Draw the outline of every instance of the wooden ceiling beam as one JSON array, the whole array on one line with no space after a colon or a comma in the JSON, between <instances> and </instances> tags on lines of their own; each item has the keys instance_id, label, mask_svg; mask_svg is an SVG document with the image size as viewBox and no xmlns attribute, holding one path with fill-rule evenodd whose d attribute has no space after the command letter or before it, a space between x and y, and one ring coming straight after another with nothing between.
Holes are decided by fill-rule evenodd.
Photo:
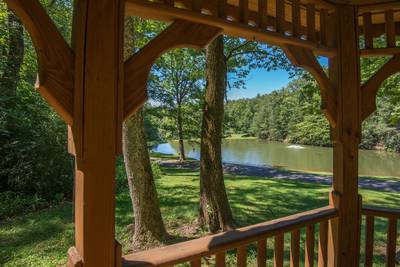
<instances>
[{"instance_id":1,"label":"wooden ceiling beam","mask_svg":"<svg viewBox=\"0 0 400 267\"><path fill-rule=\"evenodd\" d=\"M152 67L155 61L164 53L174 48L194 48L199 49L203 48L215 38L222 33L222 29L206 25L179 20L177 20L152 40L138 52L125 62L124 101L124 118L126 119L141 107L143 106L147 99L147 81Z\"/></svg>"},{"instance_id":2,"label":"wooden ceiling beam","mask_svg":"<svg viewBox=\"0 0 400 267\"><path fill-rule=\"evenodd\" d=\"M68 124L72 124L73 120L73 110L74 70L74 55L72 50L66 42L40 3L36 0L5 0L9 8L18 16L29 33L36 50L38 58L39 72L38 79L36 86L41 94L51 105L64 120Z\"/></svg>"},{"instance_id":3,"label":"wooden ceiling beam","mask_svg":"<svg viewBox=\"0 0 400 267\"><path fill-rule=\"evenodd\" d=\"M316 54L331 57L336 55L335 49L322 46L317 42L308 41L298 37L289 36L289 35L261 29L256 26L240 23L240 11L237 6L227 5L227 15L230 16L234 15L234 20L222 19L212 15L197 13L187 9L169 7L162 4L151 2L144 0L126 0L126 15L139 16L149 19L160 20L170 22L179 19L193 22L223 29L225 34L233 36L280 46L286 44L295 45L312 49ZM249 11L249 21L257 21L257 12ZM275 18L268 17L268 25L275 25ZM292 29L291 23L285 21L286 29Z\"/></svg>"}]
</instances>

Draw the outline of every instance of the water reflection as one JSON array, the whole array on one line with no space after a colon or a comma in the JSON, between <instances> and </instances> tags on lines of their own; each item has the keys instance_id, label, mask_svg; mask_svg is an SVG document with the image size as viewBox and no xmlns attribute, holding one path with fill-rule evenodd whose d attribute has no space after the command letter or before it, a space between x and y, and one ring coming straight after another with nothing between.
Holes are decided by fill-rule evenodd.
<instances>
[{"instance_id":1,"label":"water reflection","mask_svg":"<svg viewBox=\"0 0 400 267\"><path fill-rule=\"evenodd\" d=\"M224 162L242 164L256 166L263 166L267 165L276 167L280 167L297 170L319 172L332 172L332 167L333 157L332 148L326 148L310 146L294 147L283 143L262 141L260 140L248 139L250 140L224 140L223 145L222 157ZM360 160L359 169L360 175L367 176L392 176L400 177L400 170L399 166L400 160L400 154L378 151L360 150ZM156 146L153 151L166 154L176 154L178 150L178 142L171 142ZM200 159L200 145L194 142L186 143L186 152L188 157Z\"/></svg>"}]
</instances>

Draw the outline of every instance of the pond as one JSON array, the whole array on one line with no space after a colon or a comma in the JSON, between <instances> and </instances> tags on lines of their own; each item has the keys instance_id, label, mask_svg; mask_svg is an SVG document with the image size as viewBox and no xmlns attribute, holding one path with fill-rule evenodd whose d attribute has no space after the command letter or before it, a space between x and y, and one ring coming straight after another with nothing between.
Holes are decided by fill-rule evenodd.
<instances>
[{"instance_id":1,"label":"pond","mask_svg":"<svg viewBox=\"0 0 400 267\"><path fill-rule=\"evenodd\" d=\"M292 145L276 142L271 142L254 139L226 139L223 141L222 154L223 162L256 166L269 166L309 172L323 172L332 173L333 149L313 146L304 146ZM359 167L359 172L361 176L381 176L400 177L400 154L380 151L360 150ZM177 154L178 148L178 143L174 141L168 143L160 144L154 147L153 151L165 154ZM186 155L191 158L200 159L200 144L197 142L185 142Z\"/></svg>"}]
</instances>

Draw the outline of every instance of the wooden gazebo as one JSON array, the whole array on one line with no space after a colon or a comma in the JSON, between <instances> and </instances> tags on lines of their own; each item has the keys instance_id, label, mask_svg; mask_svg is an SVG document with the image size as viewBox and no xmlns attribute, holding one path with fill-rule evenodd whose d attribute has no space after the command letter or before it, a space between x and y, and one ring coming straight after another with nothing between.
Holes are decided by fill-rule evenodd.
<instances>
[{"instance_id":1,"label":"wooden gazebo","mask_svg":"<svg viewBox=\"0 0 400 267\"><path fill-rule=\"evenodd\" d=\"M10 8L19 16L31 36L39 57L39 91L62 117L69 126L69 151L76 157L75 220L75 246L68 251L68 266L100 267L105 266L168 266L188 262L193 266L200 266L202 257L215 255L216 266L225 266L226 250L237 249L237 266L246 266L246 245L257 243L257 266L266 266L266 238L274 238L274 262L276 267L283 266L284 242L283 233L291 233L290 266L299 266L299 234L301 228L306 228L305 266L313 266L314 258L318 256L318 266L359 267L360 249L365 249L365 266L372 266L374 217L388 218L386 265L395 267L397 227L400 212L381 208L363 208L358 191L358 147L361 136L361 124L376 108L376 94L381 83L392 74L400 71L400 48L396 39L400 34L400 0L77 0L74 11L72 47L64 40L38 0L5 0ZM121 247L115 239L115 159L121 152L121 134L122 122L146 101L146 82L152 63L167 50L177 47L204 47L221 33L280 46L293 63L308 70L318 82L321 88L322 108L333 130L334 148L334 174L329 206L284 218L228 232L157 249L125 256L121 255ZM125 63L122 55L124 17L132 15L171 22L170 26ZM388 62L363 85L360 80L360 57L391 56ZM360 248L361 232L361 218L366 215L365 247ZM329 75L319 64L315 56L329 57ZM318 253L314 253L315 224L319 224ZM386 46L374 47L374 38L385 36Z\"/></svg>"}]
</instances>

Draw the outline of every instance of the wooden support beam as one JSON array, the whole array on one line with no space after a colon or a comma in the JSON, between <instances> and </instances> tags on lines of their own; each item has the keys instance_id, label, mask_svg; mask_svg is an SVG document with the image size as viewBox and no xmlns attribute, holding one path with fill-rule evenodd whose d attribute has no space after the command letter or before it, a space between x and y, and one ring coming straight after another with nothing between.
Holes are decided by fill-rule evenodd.
<instances>
[{"instance_id":1,"label":"wooden support beam","mask_svg":"<svg viewBox=\"0 0 400 267\"><path fill-rule=\"evenodd\" d=\"M396 54L363 85L361 90L362 94L362 110L361 119L364 120L376 110L376 99L377 93L382 83L388 78L392 75L400 71L400 54Z\"/></svg>"},{"instance_id":2,"label":"wooden support beam","mask_svg":"<svg viewBox=\"0 0 400 267\"><path fill-rule=\"evenodd\" d=\"M291 237L290 256L290 267L299 267L300 259L300 229L299 231L298 229L291 232Z\"/></svg>"},{"instance_id":3,"label":"wooden support beam","mask_svg":"<svg viewBox=\"0 0 400 267\"><path fill-rule=\"evenodd\" d=\"M246 24L248 24L249 14L249 5L248 0L241 0L239 1L240 17L240 22Z\"/></svg>"},{"instance_id":4,"label":"wooden support beam","mask_svg":"<svg viewBox=\"0 0 400 267\"><path fill-rule=\"evenodd\" d=\"M231 4L227 4L227 16L234 18L234 21L224 20L213 15L208 15L196 13L188 9L176 8L169 7L156 2L152 2L144 0L126 0L127 10L127 15L138 16L151 19L161 20L167 22L172 22L179 19L207 25L214 27L221 28L225 34L237 37L266 43L279 46L283 44L289 44L312 49L315 54L331 57L336 56L336 49L333 47L325 47L315 42L308 41L301 38L287 35L268 30L267 27L263 28L246 24L240 23L240 11L239 7ZM203 1L203 8L209 10L216 10L217 1ZM249 9L249 20L254 21L258 24L260 17L260 13ZM267 11L265 11L265 26L275 25L276 20L273 16L268 16ZM292 24L285 20L285 29L292 29ZM179 0L183 4L190 7L190 0ZM301 27L301 30L305 35L307 31L306 27ZM267 0L259 0L260 2ZM153 12L156 8L157 12Z\"/></svg>"},{"instance_id":5,"label":"wooden support beam","mask_svg":"<svg viewBox=\"0 0 400 267\"><path fill-rule=\"evenodd\" d=\"M29 33L36 50L38 58L39 72L39 78L36 85L41 94L64 120L68 124L73 124L73 97L74 65L74 56L71 49L57 29L44 9L37 0L5 0L8 6L20 19Z\"/></svg>"},{"instance_id":6,"label":"wooden support beam","mask_svg":"<svg viewBox=\"0 0 400 267\"><path fill-rule=\"evenodd\" d=\"M327 118L332 126L335 126L336 122L336 102L335 89L333 83L329 79L324 71L316 59L312 51L312 50L304 48L293 46L287 45L282 47L283 50L294 65L305 69L311 73L318 83L320 87L321 91L321 95L322 101L321 108Z\"/></svg>"},{"instance_id":7,"label":"wooden support beam","mask_svg":"<svg viewBox=\"0 0 400 267\"><path fill-rule=\"evenodd\" d=\"M373 44L372 25L372 17L370 12L367 12L363 14L363 22L364 30L365 48L367 49L371 49L373 48Z\"/></svg>"},{"instance_id":8,"label":"wooden support beam","mask_svg":"<svg viewBox=\"0 0 400 267\"><path fill-rule=\"evenodd\" d=\"M361 210L358 192L358 148L361 138L361 97L358 35L357 30L357 22L358 16L356 7L348 5L337 5L337 19L336 24L338 28L337 34L338 50L338 55L336 59L329 59L330 79L336 84L337 100L337 107L336 126L332 127L334 150L333 174L331 206L335 207L339 212L338 219L330 221L328 267L350 267L359 266L359 254L360 224Z\"/></svg>"},{"instance_id":9,"label":"wooden support beam","mask_svg":"<svg viewBox=\"0 0 400 267\"><path fill-rule=\"evenodd\" d=\"M305 256L305 267L312 267L314 266L315 242L315 226L313 225L308 225L306 228L306 237Z\"/></svg>"},{"instance_id":10,"label":"wooden support beam","mask_svg":"<svg viewBox=\"0 0 400 267\"><path fill-rule=\"evenodd\" d=\"M326 46L328 42L328 32L327 34L328 26L328 11L325 9L321 9L320 12L320 41L321 45Z\"/></svg>"},{"instance_id":11,"label":"wooden support beam","mask_svg":"<svg viewBox=\"0 0 400 267\"><path fill-rule=\"evenodd\" d=\"M328 222L326 221L320 223L319 231L318 248L318 267L327 267L328 265L328 256L327 258L328 253L328 249L327 245L328 239Z\"/></svg>"},{"instance_id":12,"label":"wooden support beam","mask_svg":"<svg viewBox=\"0 0 400 267\"><path fill-rule=\"evenodd\" d=\"M374 240L374 217L372 216L366 216L365 243L365 267L372 267L373 265L373 260Z\"/></svg>"},{"instance_id":13,"label":"wooden support beam","mask_svg":"<svg viewBox=\"0 0 400 267\"><path fill-rule=\"evenodd\" d=\"M266 267L267 257L267 243L266 239L262 239L257 242L257 267Z\"/></svg>"},{"instance_id":14,"label":"wooden support beam","mask_svg":"<svg viewBox=\"0 0 400 267\"><path fill-rule=\"evenodd\" d=\"M266 29L268 25L267 24L267 19L268 15L267 10L268 5L267 4L267 0L258 0L258 27L264 29L264 30Z\"/></svg>"},{"instance_id":15,"label":"wooden support beam","mask_svg":"<svg viewBox=\"0 0 400 267\"><path fill-rule=\"evenodd\" d=\"M124 0L98 0L94 1L80 0L75 8L74 28L75 66L75 88L76 98L74 110L79 111L73 114L75 119L81 122L73 125L73 140L83 140L74 144L76 149L75 166L75 245L77 254L81 257L84 267L107 267L121 265L121 253L119 245L115 240L115 160L120 151L122 123L123 53Z\"/></svg>"},{"instance_id":16,"label":"wooden support beam","mask_svg":"<svg viewBox=\"0 0 400 267\"><path fill-rule=\"evenodd\" d=\"M274 237L274 267L283 267L284 257L284 234L280 234Z\"/></svg>"},{"instance_id":17,"label":"wooden support beam","mask_svg":"<svg viewBox=\"0 0 400 267\"><path fill-rule=\"evenodd\" d=\"M276 31L280 33L285 33L285 1L280 0L276 0Z\"/></svg>"},{"instance_id":18,"label":"wooden support beam","mask_svg":"<svg viewBox=\"0 0 400 267\"><path fill-rule=\"evenodd\" d=\"M394 14L393 10L386 10L385 13L385 25L386 37L387 47L396 47L396 32L395 27Z\"/></svg>"},{"instance_id":19,"label":"wooden support beam","mask_svg":"<svg viewBox=\"0 0 400 267\"><path fill-rule=\"evenodd\" d=\"M315 5L313 4L307 4L306 9L307 16L306 14L307 22L307 40L314 42L316 38L316 24Z\"/></svg>"},{"instance_id":20,"label":"wooden support beam","mask_svg":"<svg viewBox=\"0 0 400 267\"><path fill-rule=\"evenodd\" d=\"M292 3L292 35L296 37L301 37L301 25L300 6L300 0L293 0Z\"/></svg>"},{"instance_id":21,"label":"wooden support beam","mask_svg":"<svg viewBox=\"0 0 400 267\"><path fill-rule=\"evenodd\" d=\"M156 59L169 50L175 48L184 48L184 47L201 49L214 39L221 34L221 29L215 27L178 20L171 25L150 42L137 53L125 62L124 112L124 118L126 119L143 105L147 99L147 80L152 66Z\"/></svg>"},{"instance_id":22,"label":"wooden support beam","mask_svg":"<svg viewBox=\"0 0 400 267\"><path fill-rule=\"evenodd\" d=\"M237 249L237 267L246 267L247 265L247 246L242 246Z\"/></svg>"}]
</instances>

